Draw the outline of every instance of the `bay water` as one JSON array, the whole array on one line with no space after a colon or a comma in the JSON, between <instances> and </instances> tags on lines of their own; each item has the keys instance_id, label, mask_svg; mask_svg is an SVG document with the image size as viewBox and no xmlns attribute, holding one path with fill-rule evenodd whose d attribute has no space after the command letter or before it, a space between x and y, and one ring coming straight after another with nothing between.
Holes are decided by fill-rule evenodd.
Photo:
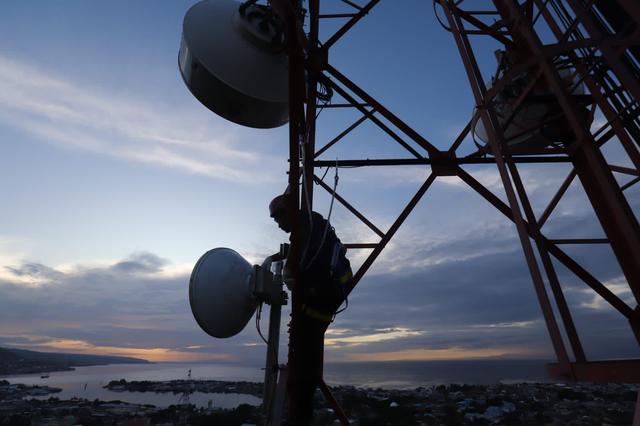
<instances>
[{"instance_id":1,"label":"bay water","mask_svg":"<svg viewBox=\"0 0 640 426\"><path fill-rule=\"evenodd\" d=\"M44 385L61 388L62 392L39 398L44 399L54 396L61 399L80 398L107 401L117 400L140 404L150 404L162 407L185 402L185 396L179 393L129 392L116 392L104 388L110 381L124 379L128 381L159 381L187 379L190 370L192 380L249 381L262 383L264 371L257 366L217 363L155 363L151 364L118 364L99 366L78 367L73 371L51 372L48 378L42 378L43 374L15 375L2 377L12 383L21 383L29 385ZM540 360L476 360L470 361L426 361L347 363L329 363L325 365L325 381L330 385L351 385L359 387L398 389L407 389L455 383L462 384L480 384L534 382L550 382L544 368L545 362ZM260 405L260 398L250 395L194 392L188 396L188 402L199 407L208 407L232 408L242 404Z\"/></svg>"}]
</instances>

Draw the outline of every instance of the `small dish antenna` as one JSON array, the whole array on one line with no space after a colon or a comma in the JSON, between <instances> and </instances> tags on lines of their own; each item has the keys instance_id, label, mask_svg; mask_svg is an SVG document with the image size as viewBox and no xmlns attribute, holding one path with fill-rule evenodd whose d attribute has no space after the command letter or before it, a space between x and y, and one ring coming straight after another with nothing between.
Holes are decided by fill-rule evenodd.
<instances>
[{"instance_id":1,"label":"small dish antenna","mask_svg":"<svg viewBox=\"0 0 640 426\"><path fill-rule=\"evenodd\" d=\"M192 312L199 326L209 335L219 338L227 338L235 335L242 331L254 313L258 303L251 289L252 266L241 255L229 248L214 248L203 255L198 261L192 271L189 288L189 299Z\"/></svg>"},{"instance_id":2,"label":"small dish antenna","mask_svg":"<svg viewBox=\"0 0 640 426\"><path fill-rule=\"evenodd\" d=\"M184 17L182 39L179 55L179 68L184 81L191 92L198 100L213 112L235 123L254 128L274 128L287 123L289 118L288 95L288 61L283 44L283 24L270 7L249 2L241 3L231 0L205 0L197 3L189 9Z\"/></svg>"},{"instance_id":3,"label":"small dish antenna","mask_svg":"<svg viewBox=\"0 0 640 426\"><path fill-rule=\"evenodd\" d=\"M228 338L240 333L253 315L259 303L270 304L269 327L265 371L263 406L267 417L272 425L280 424L283 402L282 390L277 394L276 387L280 370L278 363L278 354L281 312L281 307L287 304L287 294L283 289L284 284L282 274L285 259L289 248L288 244L281 244L279 255L269 257L260 265L251 265L240 254L229 248L215 248L205 253L197 262L192 272L189 285L189 299L192 312L199 326L208 334L217 338Z\"/></svg>"}]
</instances>

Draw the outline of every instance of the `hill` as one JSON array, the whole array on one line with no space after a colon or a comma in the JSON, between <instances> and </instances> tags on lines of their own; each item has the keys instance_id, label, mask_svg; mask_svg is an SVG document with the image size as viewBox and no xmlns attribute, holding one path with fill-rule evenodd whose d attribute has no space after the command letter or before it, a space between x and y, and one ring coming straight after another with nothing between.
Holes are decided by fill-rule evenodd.
<instances>
[{"instance_id":1,"label":"hill","mask_svg":"<svg viewBox=\"0 0 640 426\"><path fill-rule=\"evenodd\" d=\"M55 371L72 370L74 366L84 366L114 364L145 363L149 362L143 359L128 357L62 353L40 352L28 350L9 348L0 348L0 375L13 374L25 374Z\"/></svg>"}]
</instances>

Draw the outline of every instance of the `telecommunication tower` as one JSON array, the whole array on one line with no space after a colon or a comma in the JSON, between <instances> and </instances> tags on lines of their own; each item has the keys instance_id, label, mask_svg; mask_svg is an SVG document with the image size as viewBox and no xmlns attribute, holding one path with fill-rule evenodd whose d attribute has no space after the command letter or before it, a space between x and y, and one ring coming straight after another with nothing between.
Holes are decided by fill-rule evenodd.
<instances>
[{"instance_id":1,"label":"telecommunication tower","mask_svg":"<svg viewBox=\"0 0 640 426\"><path fill-rule=\"evenodd\" d=\"M289 184L297 204L290 206L291 212L313 208L314 183L330 192L334 191L313 172L320 167L360 167L426 165L431 169L427 178L388 229L381 229L346 198L335 192L335 199L378 236L378 241L348 242L347 248L370 251L367 258L355 273L349 291L357 285L437 178L455 175L515 225L557 361L548 366L552 376L584 381L640 383L640 360L591 360L584 349L556 268L561 264L617 311L626 321L640 345L640 225L626 195L640 180L640 3L634 0L494 0L481 2L464 0L433 0L434 10L445 30L451 33L463 62L476 104L473 116L446 150L439 149L331 63L330 49L374 8L381 0L323 2L321 11L320 0L271 0L267 8L281 24L273 24L270 41L282 36L288 64ZM582 188L606 238L555 239L545 235L545 223L573 183ZM354 159L323 160L323 154L364 122L371 122L406 150L405 157L370 160L367 151ZM631 305L620 298L565 249L566 245L597 244L610 247L635 301ZM571 169L540 216L535 214L519 169L522 164L563 164ZM357 111L361 117L328 142L316 140L316 119L318 107ZM478 55L470 40L474 37L487 37L501 45L495 55L499 65L495 74L483 75L478 64ZM469 164L495 164L504 188L506 202L462 168ZM292 292L291 337L289 343L289 377L302 373L294 367L300 310L295 287ZM632 165L609 164L602 150L619 143ZM319 40L320 24L326 19L343 19L343 24L326 39ZM479 141L476 155L459 156L458 149L468 135ZM344 425L349 423L323 382L321 388ZM282 123L281 117L267 117L270 122L249 123L255 127L274 127ZM337 3L350 7L349 14L330 11ZM640 424L640 402L638 398L635 424ZM292 236L293 246L301 233L294 227ZM257 7L254 1L247 1L243 7ZM594 117L601 118L602 124L594 125ZM623 184L616 176L629 176ZM327 100L328 90L335 98Z\"/></svg>"}]
</instances>

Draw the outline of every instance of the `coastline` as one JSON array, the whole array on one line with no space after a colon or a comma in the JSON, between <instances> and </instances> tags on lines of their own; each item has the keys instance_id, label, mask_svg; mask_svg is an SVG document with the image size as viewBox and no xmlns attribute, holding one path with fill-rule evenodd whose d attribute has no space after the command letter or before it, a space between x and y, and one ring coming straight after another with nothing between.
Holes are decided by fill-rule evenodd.
<instances>
[{"instance_id":1,"label":"coastline","mask_svg":"<svg viewBox=\"0 0 640 426\"><path fill-rule=\"evenodd\" d=\"M508 425L532 424L585 426L607 424L614 426L631 424L638 390L638 385L611 384L519 383L486 385L447 385L420 387L409 390L339 386L331 387L332 392L354 425L394 424L411 425L486 425L494 423ZM158 407L148 404L134 404L116 400L106 401L75 398L66 401L53 396L56 389L12 384L3 379L0 383L0 423L17 424L28 420L32 425L45 424L53 419L87 423L102 421L121 422L125 421L149 424L186 421L190 423L207 422L214 424L258 424L261 414L261 406L243 404L231 409L217 408L211 403L205 408L188 404L188 397L169 407ZM106 384L135 392L171 392L185 396L195 392L210 391L212 400L222 391L239 392L246 390L256 393L262 388L262 383L188 380L130 382L119 380ZM331 424L336 416L318 391L315 397L315 425ZM47 399L32 398L34 392L37 396L50 395Z\"/></svg>"},{"instance_id":2,"label":"coastline","mask_svg":"<svg viewBox=\"0 0 640 426\"><path fill-rule=\"evenodd\" d=\"M10 378L16 376L32 374L37 374L57 372L70 371L74 371L76 370L75 366L27 366L23 367L14 368L9 372L3 369L0 369L0 377L5 378Z\"/></svg>"},{"instance_id":3,"label":"coastline","mask_svg":"<svg viewBox=\"0 0 640 426\"><path fill-rule=\"evenodd\" d=\"M150 362L146 360L138 358L116 356L98 355L90 355L73 353L53 352L42 352L23 349L0 347L0 377L6 377L19 375L47 373L65 371L74 371L74 367L119 364L149 364Z\"/></svg>"},{"instance_id":4,"label":"coastline","mask_svg":"<svg viewBox=\"0 0 640 426\"><path fill-rule=\"evenodd\" d=\"M506 425L537 424L558 425L627 425L631 423L638 390L638 385L558 383L537 380L540 368L529 371L527 365L544 367L541 361L502 361L491 362L447 362L421 363L328 365L325 375L334 395L355 425L395 424L410 425L487 425L496 422ZM181 417L192 423L231 424L259 424L263 372L258 367L221 364L156 363L149 365L142 364L89 366L79 366L77 370L52 373L50 378L42 379L40 375L4 377L16 390L24 382L35 395L0 397L0 423L21 424L18 417L35 419L32 424L46 424L45 418L62 420L65 416L77 423L95 423L96 419L108 419L114 423L131 420L135 424L177 423ZM317 425L331 424L336 418L319 391L315 400ZM47 394L44 386L63 388L61 392ZM469 370L481 370L482 375L468 374ZM493 366L502 367L492 371Z\"/></svg>"}]
</instances>

